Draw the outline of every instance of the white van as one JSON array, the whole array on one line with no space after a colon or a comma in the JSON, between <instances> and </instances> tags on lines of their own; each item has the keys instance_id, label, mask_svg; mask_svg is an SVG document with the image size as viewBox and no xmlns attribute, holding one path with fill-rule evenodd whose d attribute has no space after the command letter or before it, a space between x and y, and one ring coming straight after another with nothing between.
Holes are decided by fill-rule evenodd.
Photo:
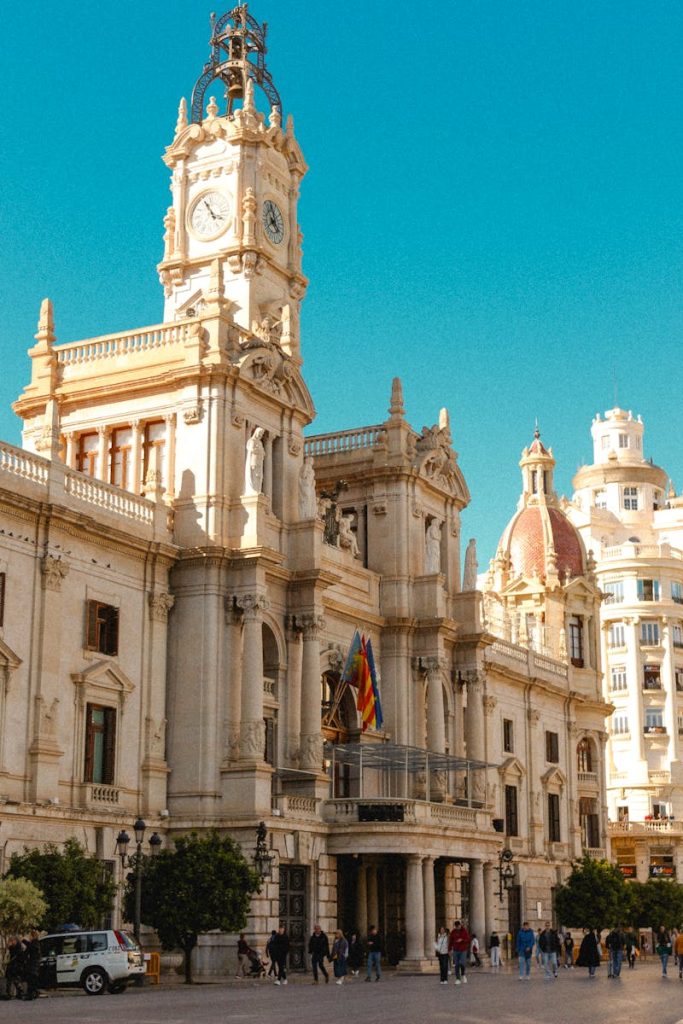
<instances>
[{"instance_id":1,"label":"white van","mask_svg":"<svg viewBox=\"0 0 683 1024\"><path fill-rule=\"evenodd\" d=\"M82 986L88 995L102 994L107 990L113 993L123 992L129 980L142 980L145 973L144 956L134 939L125 932L119 930L68 931L46 936L40 940L41 960L39 988L55 988L59 986Z\"/></svg>"}]
</instances>

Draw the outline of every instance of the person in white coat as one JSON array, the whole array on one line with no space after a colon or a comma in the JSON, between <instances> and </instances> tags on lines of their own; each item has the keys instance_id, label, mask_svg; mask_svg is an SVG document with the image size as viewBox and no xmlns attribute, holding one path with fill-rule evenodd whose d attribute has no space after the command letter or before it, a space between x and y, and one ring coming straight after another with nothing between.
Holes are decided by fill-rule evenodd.
<instances>
[{"instance_id":1,"label":"person in white coat","mask_svg":"<svg viewBox=\"0 0 683 1024\"><path fill-rule=\"evenodd\" d=\"M449 932L443 925L439 930L434 946L434 950L439 960L440 972L440 982L443 986L448 984L448 971L450 958L448 948Z\"/></svg>"}]
</instances>

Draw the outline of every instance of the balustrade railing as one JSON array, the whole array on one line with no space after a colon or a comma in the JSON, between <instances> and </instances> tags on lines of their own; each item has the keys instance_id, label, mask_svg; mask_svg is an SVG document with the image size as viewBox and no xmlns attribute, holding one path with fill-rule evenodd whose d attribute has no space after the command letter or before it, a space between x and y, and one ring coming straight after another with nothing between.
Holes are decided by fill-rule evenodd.
<instances>
[{"instance_id":1,"label":"balustrade railing","mask_svg":"<svg viewBox=\"0 0 683 1024\"><path fill-rule=\"evenodd\" d=\"M190 326L195 320L185 320L179 323L154 325L134 331L111 334L55 346L54 350L59 368L79 366L102 360L110 360L116 357L133 355L182 343L187 339Z\"/></svg>"},{"instance_id":2,"label":"balustrade railing","mask_svg":"<svg viewBox=\"0 0 683 1024\"><path fill-rule=\"evenodd\" d=\"M328 455L360 449L374 447L381 442L385 428L381 424L333 433L316 435L304 439L304 455L317 456Z\"/></svg>"}]
</instances>

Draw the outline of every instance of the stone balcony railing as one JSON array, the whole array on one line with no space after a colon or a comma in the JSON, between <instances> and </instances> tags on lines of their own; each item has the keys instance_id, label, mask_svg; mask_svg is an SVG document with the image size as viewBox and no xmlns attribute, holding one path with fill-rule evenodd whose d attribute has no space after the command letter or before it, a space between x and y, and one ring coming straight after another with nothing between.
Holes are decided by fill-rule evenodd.
<instances>
[{"instance_id":1,"label":"stone balcony railing","mask_svg":"<svg viewBox=\"0 0 683 1024\"><path fill-rule=\"evenodd\" d=\"M351 825L359 822L359 805L384 805L402 809L402 823L420 825L435 825L474 829L484 826L484 817L490 830L490 818L488 813L473 808L457 805L399 798L381 798L370 796L364 798L342 798L325 801L322 806L323 819L330 824ZM381 827L385 822L373 821L373 827Z\"/></svg>"},{"instance_id":2,"label":"stone balcony railing","mask_svg":"<svg viewBox=\"0 0 683 1024\"><path fill-rule=\"evenodd\" d=\"M115 333L80 341L71 342L54 347L60 379L73 375L74 371L85 370L90 373L98 372L92 367L97 363L115 361L123 357L128 357L184 344L190 335L190 328L196 321L191 318L177 323L152 325L133 331Z\"/></svg>"},{"instance_id":3,"label":"stone balcony railing","mask_svg":"<svg viewBox=\"0 0 683 1024\"><path fill-rule=\"evenodd\" d=\"M552 677L555 682L568 680L568 667L566 663L526 647L498 637L487 650L487 660L491 662L508 663L519 666L520 670L526 669L533 677L541 674Z\"/></svg>"},{"instance_id":4,"label":"stone balcony railing","mask_svg":"<svg viewBox=\"0 0 683 1024\"><path fill-rule=\"evenodd\" d=\"M640 834L683 834L683 821L667 819L651 819L653 820L635 822L629 821L608 822L608 833L613 836Z\"/></svg>"},{"instance_id":5,"label":"stone balcony railing","mask_svg":"<svg viewBox=\"0 0 683 1024\"><path fill-rule=\"evenodd\" d=\"M385 428L380 424L343 431L316 435L306 438L304 444L304 455L316 457L339 454L361 449L370 449L381 443Z\"/></svg>"},{"instance_id":6,"label":"stone balcony railing","mask_svg":"<svg viewBox=\"0 0 683 1024\"><path fill-rule=\"evenodd\" d=\"M584 847L583 853L588 855L592 859L598 860L602 860L606 859L607 854L605 848Z\"/></svg>"},{"instance_id":7,"label":"stone balcony railing","mask_svg":"<svg viewBox=\"0 0 683 1024\"><path fill-rule=\"evenodd\" d=\"M627 543L622 545L607 547L602 551L602 561L638 558L655 559L668 559L683 560L683 551L666 543L658 544Z\"/></svg>"},{"instance_id":8,"label":"stone balcony railing","mask_svg":"<svg viewBox=\"0 0 683 1024\"><path fill-rule=\"evenodd\" d=\"M61 461L48 459L0 441L0 485L15 493L44 502L52 502L83 514L95 514L96 510L111 514L121 521L121 528L130 529L131 522L162 535L170 541L168 506L157 503L96 479L86 474L67 468Z\"/></svg>"},{"instance_id":9,"label":"stone balcony railing","mask_svg":"<svg viewBox=\"0 0 683 1024\"><path fill-rule=\"evenodd\" d=\"M84 801L87 806L97 805L101 806L106 805L114 806L119 804L120 798L120 789L116 786L94 783L84 786Z\"/></svg>"},{"instance_id":10,"label":"stone balcony railing","mask_svg":"<svg viewBox=\"0 0 683 1024\"><path fill-rule=\"evenodd\" d=\"M598 781L598 776L596 772L590 771L578 771L577 778L579 783L586 783L593 784L597 785Z\"/></svg>"}]
</instances>

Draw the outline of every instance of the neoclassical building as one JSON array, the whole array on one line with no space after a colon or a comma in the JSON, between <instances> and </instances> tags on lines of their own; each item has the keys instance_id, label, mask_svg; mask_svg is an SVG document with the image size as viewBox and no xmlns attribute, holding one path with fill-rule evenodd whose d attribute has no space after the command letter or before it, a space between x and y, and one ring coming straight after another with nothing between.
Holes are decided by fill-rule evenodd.
<instances>
[{"instance_id":1,"label":"neoclassical building","mask_svg":"<svg viewBox=\"0 0 683 1024\"><path fill-rule=\"evenodd\" d=\"M595 417L592 425L593 463L580 469L573 480L575 492L566 512L595 553L597 578L604 597L601 610L601 641L603 652L605 697L613 705L608 746L608 799L612 853L625 875L643 881L650 877L683 877L683 776L679 750L683 733L683 499L676 495L665 472L644 455L644 426L640 418L617 407Z\"/></svg>"},{"instance_id":2,"label":"neoclassical building","mask_svg":"<svg viewBox=\"0 0 683 1024\"><path fill-rule=\"evenodd\" d=\"M282 919L291 933L293 966L303 964L305 937L316 919L326 928L379 925L387 937L390 960L420 967L431 955L436 925L463 914L480 936L550 914L553 890L583 848L601 856L606 846L602 772L605 705L600 695L595 568L553 494L553 458L537 438L523 457L524 492L520 509L506 531L483 593L476 589L476 554L472 542L461 567L460 513L469 500L444 408L433 425L416 430L405 419L401 381L392 381L385 421L331 434L304 434L316 415L304 377L298 313L306 290L296 203L307 165L265 63L265 31L242 6L212 21L211 55L188 104L181 101L174 138L166 152L172 191L159 274L164 293L163 323L58 345L52 303L45 299L31 356L31 379L13 407L23 420L23 447L0 444L0 854L75 835L116 872L115 834L139 815L164 836L215 827L234 836L251 857L262 820L273 865L253 906L248 929L257 943ZM385 719L382 730L362 732L353 689L341 679L344 660L356 628L373 640ZM199 971L224 971L235 941L212 936L199 949ZM503 848L514 853L509 893L498 893ZM207 90L214 79L228 100L222 110Z\"/></svg>"}]
</instances>

